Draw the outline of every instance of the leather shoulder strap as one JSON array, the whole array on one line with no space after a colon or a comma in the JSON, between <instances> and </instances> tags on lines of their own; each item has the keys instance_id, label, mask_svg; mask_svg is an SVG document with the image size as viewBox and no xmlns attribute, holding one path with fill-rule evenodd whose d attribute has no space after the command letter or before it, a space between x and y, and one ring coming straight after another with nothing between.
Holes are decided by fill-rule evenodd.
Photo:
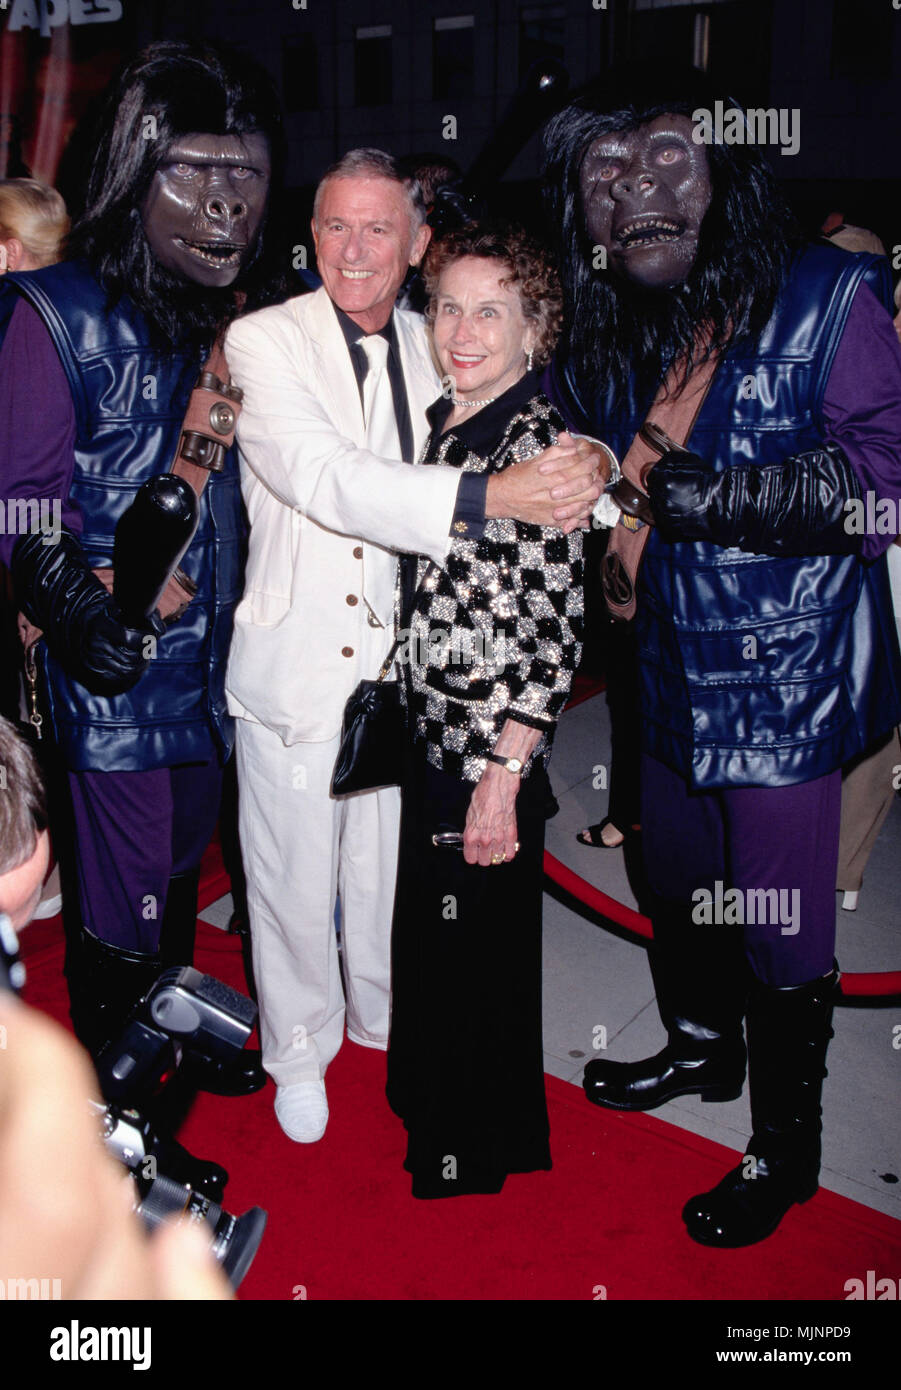
<instances>
[{"instance_id":1,"label":"leather shoulder strap","mask_svg":"<svg viewBox=\"0 0 901 1390\"><path fill-rule=\"evenodd\" d=\"M610 535L602 566L602 582L608 609L613 617L625 621L633 618L637 607L636 592L637 575L653 518L645 489L646 476L662 453L684 447L711 384L718 360L716 353L711 353L685 376L686 366L684 357L671 368L654 399L646 420L637 433L622 463L623 478L612 493L621 508L620 519Z\"/></svg>"},{"instance_id":2,"label":"leather shoulder strap","mask_svg":"<svg viewBox=\"0 0 901 1390\"><path fill-rule=\"evenodd\" d=\"M227 363L221 339L217 339L189 399L176 454L169 471L184 479L200 498L211 473L222 469L227 450L232 446L243 393L238 387L231 385Z\"/></svg>"}]
</instances>

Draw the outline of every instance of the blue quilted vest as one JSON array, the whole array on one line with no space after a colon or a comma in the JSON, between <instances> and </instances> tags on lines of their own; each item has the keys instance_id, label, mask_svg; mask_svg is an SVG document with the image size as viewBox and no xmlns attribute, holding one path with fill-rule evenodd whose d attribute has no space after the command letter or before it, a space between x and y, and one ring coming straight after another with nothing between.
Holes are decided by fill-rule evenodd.
<instances>
[{"instance_id":1,"label":"blue quilted vest","mask_svg":"<svg viewBox=\"0 0 901 1390\"><path fill-rule=\"evenodd\" d=\"M901 667L885 559L867 564L850 555L777 559L704 543L669 543L653 529L643 557L637 614L644 748L699 789L732 786L778 786L813 780L841 766L901 720ZM853 298L863 279L889 304L890 284L886 259L812 246L796 259L772 316L755 348L725 353L691 435L689 447L714 470L768 465L822 443L825 433L822 405L829 374ZM588 414L593 428L622 459L646 415L648 403L614 407L610 398L600 399ZM564 387L578 400L571 377L564 375Z\"/></svg>"},{"instance_id":2,"label":"blue quilted vest","mask_svg":"<svg viewBox=\"0 0 901 1390\"><path fill-rule=\"evenodd\" d=\"M166 630L144 675L131 691L112 698L92 694L68 675L42 644L44 683L53 730L66 764L73 770L138 771L209 759L214 750L224 760L233 744L233 724L226 707L224 680L234 609L241 595L243 526L236 450L229 451L223 472L212 474L201 498L198 530L180 565L199 587L184 617ZM77 421L74 475L70 494L84 517L82 544L92 568L112 563L115 526L144 481L168 469L173 461L187 404L201 364L196 353L152 347L145 319L127 298L108 310L104 289L84 264L71 262L4 278L39 313L51 336L68 379Z\"/></svg>"}]
</instances>

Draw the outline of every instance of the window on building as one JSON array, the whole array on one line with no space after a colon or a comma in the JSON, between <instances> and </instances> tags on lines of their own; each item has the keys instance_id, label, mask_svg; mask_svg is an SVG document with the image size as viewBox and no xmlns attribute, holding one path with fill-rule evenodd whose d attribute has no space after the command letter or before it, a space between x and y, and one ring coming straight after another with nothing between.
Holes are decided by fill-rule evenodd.
<instances>
[{"instance_id":1,"label":"window on building","mask_svg":"<svg viewBox=\"0 0 901 1390\"><path fill-rule=\"evenodd\" d=\"M767 101L770 77L770 52L773 28L773 0L707 0L707 4L673 3L659 7L646 0L636 0L636 9L630 20L629 49L631 58L671 61L679 65L694 64L706 69L715 81L726 83L730 94L750 104ZM741 71L736 70L735 53L741 53Z\"/></svg>"},{"instance_id":2,"label":"window on building","mask_svg":"<svg viewBox=\"0 0 901 1390\"><path fill-rule=\"evenodd\" d=\"M520 83L534 63L551 57L563 62L565 53L565 10L563 6L525 8L520 12L519 35L519 77Z\"/></svg>"},{"instance_id":3,"label":"window on building","mask_svg":"<svg viewBox=\"0 0 901 1390\"><path fill-rule=\"evenodd\" d=\"M287 113L319 110L320 102L318 60L315 39L311 33L284 39L282 47L282 65L284 102Z\"/></svg>"},{"instance_id":4,"label":"window on building","mask_svg":"<svg viewBox=\"0 0 901 1390\"><path fill-rule=\"evenodd\" d=\"M355 35L355 104L362 107L391 104L393 96L392 63L391 43L392 25L375 25L364 27L357 27Z\"/></svg>"},{"instance_id":5,"label":"window on building","mask_svg":"<svg viewBox=\"0 0 901 1390\"><path fill-rule=\"evenodd\" d=\"M475 22L473 14L435 18L433 33L433 99L438 100L469 98L473 94L474 50Z\"/></svg>"}]
</instances>

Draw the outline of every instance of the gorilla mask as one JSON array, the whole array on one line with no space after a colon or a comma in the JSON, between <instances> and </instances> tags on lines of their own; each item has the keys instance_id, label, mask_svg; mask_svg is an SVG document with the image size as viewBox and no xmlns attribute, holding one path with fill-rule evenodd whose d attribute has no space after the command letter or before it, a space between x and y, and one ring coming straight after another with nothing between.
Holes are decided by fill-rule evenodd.
<instances>
[{"instance_id":1,"label":"gorilla mask","mask_svg":"<svg viewBox=\"0 0 901 1390\"><path fill-rule=\"evenodd\" d=\"M701 225L711 201L712 185L705 147L692 139L693 122L686 114L665 113L640 126L599 136L586 148L579 175L586 229L594 244L604 248L610 269L646 289L670 288L687 278L697 255Z\"/></svg>"},{"instance_id":2,"label":"gorilla mask","mask_svg":"<svg viewBox=\"0 0 901 1390\"><path fill-rule=\"evenodd\" d=\"M176 138L166 150L141 206L141 220L150 249L161 265L177 276L207 287L223 288L232 284L257 238L265 213L270 174L269 142L262 132L243 135L192 133Z\"/></svg>"},{"instance_id":3,"label":"gorilla mask","mask_svg":"<svg viewBox=\"0 0 901 1390\"><path fill-rule=\"evenodd\" d=\"M754 340L770 317L795 240L795 229L762 150L755 146L695 143L693 114L699 109L714 110L719 99L731 108L741 104L705 73L664 62L642 60L609 69L584 86L547 125L545 175L551 224L558 230L561 276L570 331L557 353L586 400L608 391L624 401L635 391L650 399L671 364L695 338L698 324L707 324L712 345L721 350L730 342ZM596 247L607 253L600 266Z\"/></svg>"},{"instance_id":4,"label":"gorilla mask","mask_svg":"<svg viewBox=\"0 0 901 1390\"><path fill-rule=\"evenodd\" d=\"M129 61L114 80L91 128L85 130L90 163L82 214L77 217L69 242L69 255L85 259L106 289L110 305L126 294L146 318L154 339L161 347L181 344L203 352L235 316L287 297L289 290L279 243L277 206L284 148L281 112L269 77L244 55L207 45L175 40L153 43Z\"/></svg>"}]
</instances>

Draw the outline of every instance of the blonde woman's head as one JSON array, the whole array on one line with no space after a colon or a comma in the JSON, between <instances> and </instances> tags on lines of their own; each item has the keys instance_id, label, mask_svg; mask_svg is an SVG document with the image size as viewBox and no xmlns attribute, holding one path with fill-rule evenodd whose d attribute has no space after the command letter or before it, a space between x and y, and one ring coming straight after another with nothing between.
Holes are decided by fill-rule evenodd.
<instances>
[{"instance_id":1,"label":"blonde woman's head","mask_svg":"<svg viewBox=\"0 0 901 1390\"><path fill-rule=\"evenodd\" d=\"M33 178L0 180L0 272L38 269L60 259L63 243L69 229L69 220L63 199L56 190Z\"/></svg>"}]
</instances>

